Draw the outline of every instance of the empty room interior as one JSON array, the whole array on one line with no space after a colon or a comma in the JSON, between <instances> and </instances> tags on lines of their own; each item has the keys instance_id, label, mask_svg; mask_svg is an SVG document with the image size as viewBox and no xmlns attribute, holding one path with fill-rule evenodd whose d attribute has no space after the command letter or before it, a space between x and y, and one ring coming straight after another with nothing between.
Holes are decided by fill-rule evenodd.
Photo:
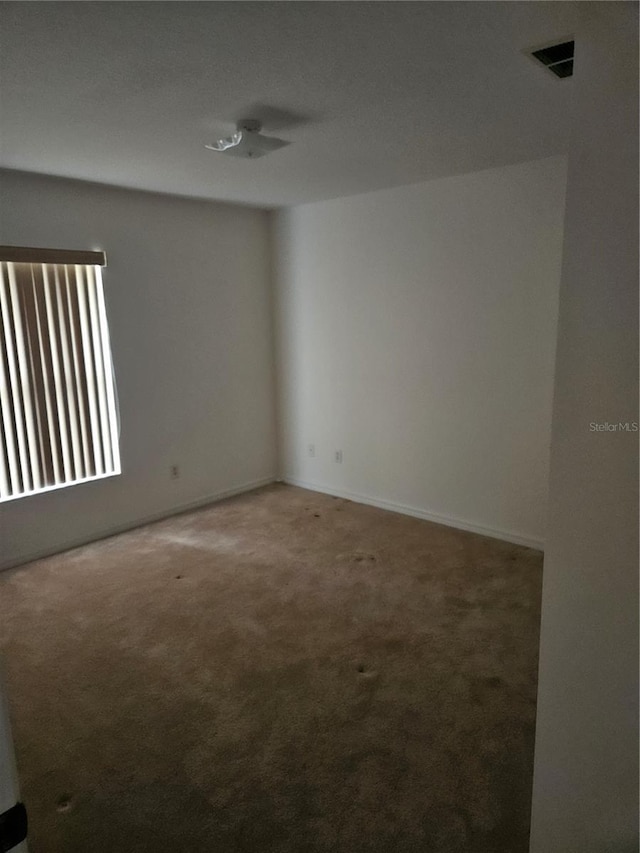
<instances>
[{"instance_id":1,"label":"empty room interior","mask_svg":"<svg viewBox=\"0 0 640 853\"><path fill-rule=\"evenodd\" d=\"M0 2L0 403L0 849L21 853L632 853L638 846L638 4L634 2L346 2Z\"/></svg>"}]
</instances>

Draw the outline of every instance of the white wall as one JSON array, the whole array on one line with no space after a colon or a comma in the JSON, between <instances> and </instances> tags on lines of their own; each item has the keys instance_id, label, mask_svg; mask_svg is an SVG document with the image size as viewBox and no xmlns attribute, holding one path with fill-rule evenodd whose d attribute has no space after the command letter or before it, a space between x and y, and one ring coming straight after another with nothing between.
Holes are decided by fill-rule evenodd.
<instances>
[{"instance_id":1,"label":"white wall","mask_svg":"<svg viewBox=\"0 0 640 853\"><path fill-rule=\"evenodd\" d=\"M194 201L6 171L0 172L1 204L0 243L17 245L106 250L108 263L104 278L121 412L122 476L1 504L1 564L9 564L161 514L251 484L273 478L276 472L267 213L256 209ZM170 480L169 466L180 466L181 478Z\"/></svg>"},{"instance_id":2,"label":"white wall","mask_svg":"<svg viewBox=\"0 0 640 853\"><path fill-rule=\"evenodd\" d=\"M560 300L559 329L552 436L549 532L545 560L531 846L532 853L638 853L638 433L590 432L590 422L638 422L638 6L630 3L590 4L591 22L576 36L575 113L568 172L566 232Z\"/></svg>"},{"instance_id":3,"label":"white wall","mask_svg":"<svg viewBox=\"0 0 640 853\"><path fill-rule=\"evenodd\" d=\"M287 480L388 505L401 505L418 514L443 517L454 524L537 545L544 539L553 376L566 173L565 158L559 157L348 198L302 206L273 214L281 440L281 470ZM334 450L343 450L343 464L333 462ZM316 458L308 457L308 444L315 444Z\"/></svg>"}]
</instances>

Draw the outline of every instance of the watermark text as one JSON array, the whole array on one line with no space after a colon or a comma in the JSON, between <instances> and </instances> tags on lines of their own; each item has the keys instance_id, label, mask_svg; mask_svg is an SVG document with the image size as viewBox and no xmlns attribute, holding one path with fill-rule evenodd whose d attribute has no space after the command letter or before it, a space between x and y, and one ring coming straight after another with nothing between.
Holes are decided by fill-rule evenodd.
<instances>
[{"instance_id":1,"label":"watermark text","mask_svg":"<svg viewBox=\"0 0 640 853\"><path fill-rule=\"evenodd\" d=\"M638 422L621 421L617 422L592 422L588 425L591 432L638 432L639 427Z\"/></svg>"}]
</instances>

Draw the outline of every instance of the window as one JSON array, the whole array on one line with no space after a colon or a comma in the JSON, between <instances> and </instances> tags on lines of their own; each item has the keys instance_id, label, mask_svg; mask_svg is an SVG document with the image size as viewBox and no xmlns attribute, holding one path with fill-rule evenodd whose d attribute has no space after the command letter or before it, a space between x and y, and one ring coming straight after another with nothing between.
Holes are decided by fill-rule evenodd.
<instances>
[{"instance_id":1,"label":"window","mask_svg":"<svg viewBox=\"0 0 640 853\"><path fill-rule=\"evenodd\" d=\"M106 264L104 253L0 247L1 276L0 283L0 402L2 415L0 433L0 502L120 473L117 405L101 271Z\"/></svg>"}]
</instances>

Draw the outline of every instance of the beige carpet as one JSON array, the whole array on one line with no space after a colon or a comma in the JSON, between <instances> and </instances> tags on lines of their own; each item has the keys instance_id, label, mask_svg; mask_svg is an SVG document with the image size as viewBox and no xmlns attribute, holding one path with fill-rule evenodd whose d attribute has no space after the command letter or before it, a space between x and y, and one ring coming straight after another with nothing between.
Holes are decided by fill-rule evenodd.
<instances>
[{"instance_id":1,"label":"beige carpet","mask_svg":"<svg viewBox=\"0 0 640 853\"><path fill-rule=\"evenodd\" d=\"M532 768L542 554L535 551L281 484L0 574L0 638L6 663L23 795L31 818L30 853L320 853L526 853Z\"/></svg>"}]
</instances>

